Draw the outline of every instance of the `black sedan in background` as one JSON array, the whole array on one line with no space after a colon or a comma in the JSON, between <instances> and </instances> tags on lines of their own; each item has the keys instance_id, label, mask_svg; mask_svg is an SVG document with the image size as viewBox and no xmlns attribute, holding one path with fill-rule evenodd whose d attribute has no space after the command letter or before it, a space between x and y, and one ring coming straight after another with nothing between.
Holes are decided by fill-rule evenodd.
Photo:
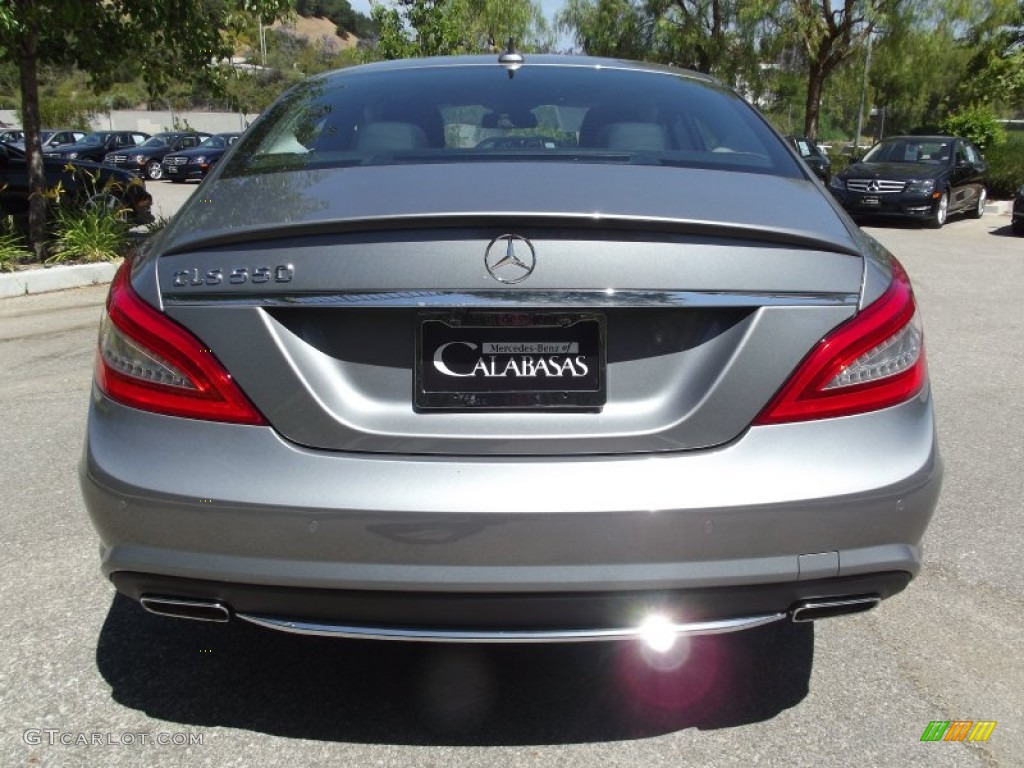
<instances>
[{"instance_id":1,"label":"black sedan in background","mask_svg":"<svg viewBox=\"0 0 1024 768\"><path fill-rule=\"evenodd\" d=\"M163 177L162 161L168 153L196 147L209 137L209 133L192 131L182 132L161 132L152 136L139 146L128 150L109 153L104 157L104 163L117 167L152 180L157 180Z\"/></svg>"},{"instance_id":2,"label":"black sedan in background","mask_svg":"<svg viewBox=\"0 0 1024 768\"><path fill-rule=\"evenodd\" d=\"M87 134L78 142L59 146L50 151L44 149L44 157L56 160L87 160L99 163L103 161L106 154L111 151L140 145L149 138L149 134L136 131L100 131Z\"/></svg>"},{"instance_id":3,"label":"black sedan in background","mask_svg":"<svg viewBox=\"0 0 1024 768\"><path fill-rule=\"evenodd\" d=\"M916 219L933 228L941 228L951 213L964 212L976 219L983 215L987 197L986 184L987 166L978 148L966 139L947 136L896 136L884 139L873 147L864 157L833 177L828 188L848 212L855 217L895 217Z\"/></svg>"},{"instance_id":4,"label":"black sedan in background","mask_svg":"<svg viewBox=\"0 0 1024 768\"><path fill-rule=\"evenodd\" d=\"M220 157L237 141L241 134L236 133L220 133L209 137L197 147L174 152L166 155L162 163L162 177L175 182L183 182L189 179L203 179Z\"/></svg>"},{"instance_id":5,"label":"black sedan in background","mask_svg":"<svg viewBox=\"0 0 1024 768\"><path fill-rule=\"evenodd\" d=\"M141 180L124 172L86 161L56 160L44 155L44 162L47 190L60 190L60 201L76 205L99 205L124 212L129 222L141 224L152 221L152 198ZM22 216L28 213L30 193L25 152L12 145L0 143L0 212L4 215Z\"/></svg>"},{"instance_id":6,"label":"black sedan in background","mask_svg":"<svg viewBox=\"0 0 1024 768\"><path fill-rule=\"evenodd\" d=\"M831 162L829 158L814 141L802 136L788 136L788 140L811 170L817 176L825 183L829 183L831 172Z\"/></svg>"}]
</instances>

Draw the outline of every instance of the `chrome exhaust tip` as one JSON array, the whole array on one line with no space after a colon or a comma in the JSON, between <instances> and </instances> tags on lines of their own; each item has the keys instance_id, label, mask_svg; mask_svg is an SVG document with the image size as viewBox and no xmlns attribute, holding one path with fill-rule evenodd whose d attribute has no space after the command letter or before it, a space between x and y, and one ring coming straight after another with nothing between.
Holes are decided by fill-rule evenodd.
<instances>
[{"instance_id":1,"label":"chrome exhaust tip","mask_svg":"<svg viewBox=\"0 0 1024 768\"><path fill-rule=\"evenodd\" d=\"M790 610L791 620L795 623L803 623L836 616L848 615L867 611L878 605L882 599L877 595L870 595L845 598L827 598L807 600L794 605Z\"/></svg>"},{"instance_id":2,"label":"chrome exhaust tip","mask_svg":"<svg viewBox=\"0 0 1024 768\"><path fill-rule=\"evenodd\" d=\"M144 609L151 613L162 616L212 622L228 622L231 617L231 610L225 605L217 601L190 599L145 595L140 598L140 602Z\"/></svg>"}]
</instances>

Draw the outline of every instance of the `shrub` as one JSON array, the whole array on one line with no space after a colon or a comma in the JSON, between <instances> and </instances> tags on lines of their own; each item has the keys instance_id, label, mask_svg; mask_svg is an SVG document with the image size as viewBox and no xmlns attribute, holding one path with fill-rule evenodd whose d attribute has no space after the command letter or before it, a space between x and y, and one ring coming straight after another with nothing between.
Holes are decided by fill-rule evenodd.
<instances>
[{"instance_id":1,"label":"shrub","mask_svg":"<svg viewBox=\"0 0 1024 768\"><path fill-rule=\"evenodd\" d=\"M1015 192L1024 182L1024 136L1016 135L1005 142L989 149L985 153L985 158L988 164L988 184L990 196L994 199L1009 199L1013 197Z\"/></svg>"},{"instance_id":2,"label":"shrub","mask_svg":"<svg viewBox=\"0 0 1024 768\"><path fill-rule=\"evenodd\" d=\"M997 120L993 112L987 107L970 106L959 110L949 115L940 122L940 131L949 135L967 138L975 144L984 152L1002 143L1006 140L1005 130Z\"/></svg>"},{"instance_id":3,"label":"shrub","mask_svg":"<svg viewBox=\"0 0 1024 768\"><path fill-rule=\"evenodd\" d=\"M13 217L7 216L0 224L0 272L7 272L14 271L19 262L28 255L23 235L17 229Z\"/></svg>"},{"instance_id":4,"label":"shrub","mask_svg":"<svg viewBox=\"0 0 1024 768\"><path fill-rule=\"evenodd\" d=\"M57 209L55 241L46 263L51 264L70 262L81 262L85 263L111 261L123 256L131 242L129 227L120 211L99 205L91 205L80 209L61 207Z\"/></svg>"}]
</instances>

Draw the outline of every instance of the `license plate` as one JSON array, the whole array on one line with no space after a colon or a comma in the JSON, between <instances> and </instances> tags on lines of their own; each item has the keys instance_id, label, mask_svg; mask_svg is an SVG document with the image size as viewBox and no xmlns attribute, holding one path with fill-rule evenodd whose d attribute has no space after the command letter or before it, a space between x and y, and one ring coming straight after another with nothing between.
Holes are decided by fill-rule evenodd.
<instances>
[{"instance_id":1,"label":"license plate","mask_svg":"<svg viewBox=\"0 0 1024 768\"><path fill-rule=\"evenodd\" d=\"M602 314L587 313L513 312L420 315L415 382L415 404L418 409L598 409L606 403L605 321Z\"/></svg>"},{"instance_id":2,"label":"license plate","mask_svg":"<svg viewBox=\"0 0 1024 768\"><path fill-rule=\"evenodd\" d=\"M179 173L178 172L178 167L174 166L168 166L167 168L167 172L173 174Z\"/></svg>"},{"instance_id":3,"label":"license plate","mask_svg":"<svg viewBox=\"0 0 1024 768\"><path fill-rule=\"evenodd\" d=\"M863 196L860 201L861 205L869 207L876 207L880 206L881 201L879 197L875 196Z\"/></svg>"}]
</instances>

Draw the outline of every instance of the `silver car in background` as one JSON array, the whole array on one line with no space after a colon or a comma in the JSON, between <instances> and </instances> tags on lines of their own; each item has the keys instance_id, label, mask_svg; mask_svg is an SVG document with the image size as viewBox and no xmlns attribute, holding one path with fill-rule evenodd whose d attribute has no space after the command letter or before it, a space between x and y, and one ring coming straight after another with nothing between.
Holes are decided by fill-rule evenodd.
<instances>
[{"instance_id":1,"label":"silver car in background","mask_svg":"<svg viewBox=\"0 0 1024 768\"><path fill-rule=\"evenodd\" d=\"M284 631L337 636L454 641L564 641L713 633L862 611L903 589L920 568L922 537L937 502L941 476L920 319L907 275L896 259L854 225L781 137L734 92L699 74L630 62L508 53L499 56L399 61L356 67L313 78L283 95L226 155L168 227L141 247L113 281L103 322L80 483L100 541L102 569L119 591L158 614L213 621L240 619Z\"/></svg>"}]
</instances>

